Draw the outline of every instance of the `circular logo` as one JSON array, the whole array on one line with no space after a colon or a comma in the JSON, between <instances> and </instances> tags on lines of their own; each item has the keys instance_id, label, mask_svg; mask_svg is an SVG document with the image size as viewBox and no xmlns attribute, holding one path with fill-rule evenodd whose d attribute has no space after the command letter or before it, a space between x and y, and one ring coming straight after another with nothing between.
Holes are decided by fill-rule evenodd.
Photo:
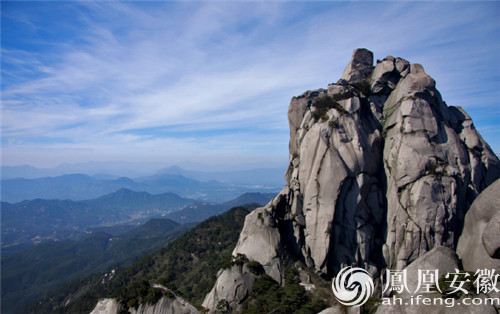
<instances>
[{"instance_id":1,"label":"circular logo","mask_svg":"<svg viewBox=\"0 0 500 314\"><path fill-rule=\"evenodd\" d=\"M374 290L374 284L372 279L366 270L356 267L344 267L332 281L332 290L338 301L342 304L348 306L360 306L364 304L372 294Z\"/></svg>"}]
</instances>

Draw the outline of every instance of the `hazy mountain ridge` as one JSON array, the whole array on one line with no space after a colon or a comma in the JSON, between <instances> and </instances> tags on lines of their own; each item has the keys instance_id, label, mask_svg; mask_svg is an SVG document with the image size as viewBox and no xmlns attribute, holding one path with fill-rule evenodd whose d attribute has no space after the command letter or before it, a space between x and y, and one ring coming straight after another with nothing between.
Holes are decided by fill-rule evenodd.
<instances>
[{"instance_id":1,"label":"hazy mountain ridge","mask_svg":"<svg viewBox=\"0 0 500 314\"><path fill-rule=\"evenodd\" d=\"M115 161L106 162L90 161L89 162L75 163L71 164L67 163L52 167L44 168L38 168L30 165L8 166L1 166L1 173L3 179L13 179L20 178L33 179L45 177L53 177L76 173L80 173L92 176L101 176L103 175L117 178L120 177L137 177L151 175L157 172L157 170L161 168L161 164L152 164L135 162Z\"/></svg>"},{"instance_id":2,"label":"hazy mountain ridge","mask_svg":"<svg viewBox=\"0 0 500 314\"><path fill-rule=\"evenodd\" d=\"M196 200L186 199L172 193L154 195L144 192L134 192L130 190L121 189L113 193L91 200L82 201L60 200L49 200L37 199L13 204L2 202L1 220L2 232L2 248L29 242L37 243L45 239L58 240L68 238L78 238L87 228L101 226L144 222L147 218L162 216L174 211L179 210L190 204L194 204Z\"/></svg>"},{"instance_id":3,"label":"hazy mountain ridge","mask_svg":"<svg viewBox=\"0 0 500 314\"><path fill-rule=\"evenodd\" d=\"M34 179L25 179L21 178L15 179L4 179L1 181L2 187L2 201L9 202L19 202L25 200L42 199L60 199L83 200L95 198L105 194L115 192L121 188L125 188L137 191L142 190L142 185L128 178L121 178L110 180L106 179L104 180L96 179L84 174L68 174L56 177L46 177Z\"/></svg>"},{"instance_id":4,"label":"hazy mountain ridge","mask_svg":"<svg viewBox=\"0 0 500 314\"><path fill-rule=\"evenodd\" d=\"M206 182L197 180L178 174L160 173L155 175L133 179L126 177L111 179L104 175L94 177L84 174L67 174L55 177L46 177L31 179L20 178L10 179L3 178L1 181L2 189L1 193L2 201L9 202L16 202L40 198L47 199L60 199L85 200L99 197L105 194L114 192L122 188L156 194L168 192L178 194L184 197L200 200L216 202L223 202L234 198L246 192L257 192L270 191L275 193L278 189L276 183L279 179L263 179L267 170L261 170L260 174L254 178L254 183L245 185L232 183L230 178L226 183L216 181L210 173L204 173L203 178ZM277 175L276 170L266 176L273 178ZM283 177L281 172L279 178ZM230 172L225 174L230 176Z\"/></svg>"},{"instance_id":5,"label":"hazy mountain ridge","mask_svg":"<svg viewBox=\"0 0 500 314\"><path fill-rule=\"evenodd\" d=\"M268 203L275 195L271 193L262 193L248 192L233 200L224 203L218 204L197 203L192 205L187 206L181 210L168 215L169 218L180 223L186 223L202 221L212 216L218 215L233 207L240 206L247 204L258 204L262 206Z\"/></svg>"},{"instance_id":6,"label":"hazy mountain ridge","mask_svg":"<svg viewBox=\"0 0 500 314\"><path fill-rule=\"evenodd\" d=\"M160 170L159 173L174 175L182 175L182 176L200 181L206 181L215 180L219 182L244 186L281 186L284 182L283 174L286 169L281 167L275 168L258 168L246 170L224 171L207 171L185 170L177 166L173 166L168 168Z\"/></svg>"},{"instance_id":7,"label":"hazy mountain ridge","mask_svg":"<svg viewBox=\"0 0 500 314\"><path fill-rule=\"evenodd\" d=\"M250 193L244 194L233 200L222 204L208 203L200 203L195 200L183 198L173 193L166 193L154 195L144 192L136 192L126 189L121 189L115 192L90 200L81 201L36 199L31 201L25 201L13 204L2 202L1 220L2 232L2 250L8 249L13 250L22 248L28 245L50 240L77 239L89 232L92 228L141 223L153 217L169 218L179 223L199 222L225 211L232 207L252 203L265 204L272 198L273 194Z\"/></svg>"}]
</instances>

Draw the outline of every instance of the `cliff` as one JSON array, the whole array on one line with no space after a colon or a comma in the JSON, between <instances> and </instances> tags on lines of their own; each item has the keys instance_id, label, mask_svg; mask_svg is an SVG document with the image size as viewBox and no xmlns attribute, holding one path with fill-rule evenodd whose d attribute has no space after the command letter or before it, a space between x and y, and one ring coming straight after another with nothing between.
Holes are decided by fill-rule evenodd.
<instances>
[{"instance_id":1,"label":"cliff","mask_svg":"<svg viewBox=\"0 0 500 314\"><path fill-rule=\"evenodd\" d=\"M383 268L402 269L436 247L446 247L455 250L464 226L464 218L471 204L482 191L500 177L500 161L474 127L471 119L462 108L449 106L443 101L434 81L420 64L412 64L406 60L389 56L373 65L373 53L365 49L357 49L339 81L325 89L309 91L300 96L292 98L288 112L290 131L290 164L285 176L287 185L267 206L258 209L247 216L233 255L243 254L251 261L256 261L263 265L266 273L282 284L284 266L299 260L325 278L330 278L345 266L364 267L376 279ZM221 271L212 291L206 296L203 306L213 311L220 300L225 299L236 310L250 288L243 284L245 273L236 274L234 269ZM493 259L498 253L494 242L488 250ZM497 205L492 212L500 210Z\"/></svg>"}]
</instances>

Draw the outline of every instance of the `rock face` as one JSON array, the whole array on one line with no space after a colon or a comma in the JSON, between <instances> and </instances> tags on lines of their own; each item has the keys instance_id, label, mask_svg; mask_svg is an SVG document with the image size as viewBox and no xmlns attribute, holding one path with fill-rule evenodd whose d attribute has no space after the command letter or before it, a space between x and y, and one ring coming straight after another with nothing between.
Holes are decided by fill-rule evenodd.
<instances>
[{"instance_id":1,"label":"rock face","mask_svg":"<svg viewBox=\"0 0 500 314\"><path fill-rule=\"evenodd\" d=\"M474 202L466 215L464 229L458 243L457 252L462 260L464 268L468 270L485 269L495 269L500 272L500 178L482 192Z\"/></svg>"},{"instance_id":2,"label":"rock face","mask_svg":"<svg viewBox=\"0 0 500 314\"><path fill-rule=\"evenodd\" d=\"M420 294L422 294L422 290L417 291L418 287L418 270L437 270L440 275L451 273L460 268L458 258L456 254L452 249L445 247L435 247L435 248L421 256L405 268L408 275L407 278L407 284L406 286L410 292L404 290L400 293L397 294L398 297L405 298L411 297L416 291Z\"/></svg>"},{"instance_id":3,"label":"rock face","mask_svg":"<svg viewBox=\"0 0 500 314\"><path fill-rule=\"evenodd\" d=\"M115 299L110 299L106 298L108 299L103 299L99 300L96 306L90 314L117 314L120 307L118 303Z\"/></svg>"},{"instance_id":4,"label":"rock face","mask_svg":"<svg viewBox=\"0 0 500 314\"><path fill-rule=\"evenodd\" d=\"M310 91L292 99L288 111L290 130L290 164L285 176L287 184L272 202L248 215L233 255L241 254L262 264L269 275L281 283L283 264L299 260L329 278L346 266L364 267L375 277L379 277L381 268L403 269L410 263L434 248L442 246L455 249L463 226L465 214L477 195L500 176L500 161L475 129L469 116L459 107L447 107L435 87L435 82L419 64L411 64L406 60L389 56L373 67L373 54L365 49L357 49L339 81L325 89ZM219 281L206 300L218 294Z\"/></svg>"},{"instance_id":5,"label":"rock face","mask_svg":"<svg viewBox=\"0 0 500 314\"><path fill-rule=\"evenodd\" d=\"M195 314L200 313L191 306L175 298L171 299L169 298L163 297L155 304L145 304L139 305L138 309L131 309L129 312L132 314L170 314L174 313L179 314ZM122 308L115 299L101 299L91 313L92 314L117 314Z\"/></svg>"},{"instance_id":6,"label":"rock face","mask_svg":"<svg viewBox=\"0 0 500 314\"><path fill-rule=\"evenodd\" d=\"M175 298L171 299L163 297L156 304L152 305L149 304L141 305L136 310L134 309L129 312L132 314L174 314L172 313L179 314L195 314L200 313L193 308L184 304Z\"/></svg>"},{"instance_id":7,"label":"rock face","mask_svg":"<svg viewBox=\"0 0 500 314\"><path fill-rule=\"evenodd\" d=\"M227 301L230 307L235 310L238 308L239 302L247 297L250 288L253 284L255 280L255 276L251 274L246 266L240 267L236 265L228 269L219 272L216 285L212 289L205 299L202 305L204 308L215 309L220 301L223 300Z\"/></svg>"},{"instance_id":8,"label":"rock face","mask_svg":"<svg viewBox=\"0 0 500 314\"><path fill-rule=\"evenodd\" d=\"M352 82L356 82L364 80L373 70L373 53L366 49L360 48L362 49L355 49L353 53L351 61L346 68L343 73L341 79Z\"/></svg>"}]
</instances>

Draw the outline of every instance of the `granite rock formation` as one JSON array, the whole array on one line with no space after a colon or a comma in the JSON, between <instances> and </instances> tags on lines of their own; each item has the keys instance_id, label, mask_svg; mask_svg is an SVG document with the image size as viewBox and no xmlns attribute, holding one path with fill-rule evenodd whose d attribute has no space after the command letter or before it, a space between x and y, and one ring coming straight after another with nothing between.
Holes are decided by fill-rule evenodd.
<instances>
[{"instance_id":1,"label":"granite rock formation","mask_svg":"<svg viewBox=\"0 0 500 314\"><path fill-rule=\"evenodd\" d=\"M258 209L248 215L233 255L241 254L263 265L266 272L281 284L284 265L291 262L300 261L329 279L344 266L356 266L366 268L373 277L379 277L382 268L401 269L436 247L455 249L463 227L465 214L478 194L500 177L500 164L497 157L475 129L471 119L462 108L449 106L443 101L434 81L419 64L412 64L406 60L389 56L373 65L373 54L365 49L356 49L340 80L324 89L309 91L300 96L292 98L288 112L290 131L290 165L285 175L287 183L281 192L266 206ZM204 304L211 309L227 291L243 288L235 286L240 280L221 271L213 290L206 296ZM242 300L236 297L231 300L233 308ZM489 253L497 245L484 244ZM223 294L218 287L225 287Z\"/></svg>"}]
</instances>

